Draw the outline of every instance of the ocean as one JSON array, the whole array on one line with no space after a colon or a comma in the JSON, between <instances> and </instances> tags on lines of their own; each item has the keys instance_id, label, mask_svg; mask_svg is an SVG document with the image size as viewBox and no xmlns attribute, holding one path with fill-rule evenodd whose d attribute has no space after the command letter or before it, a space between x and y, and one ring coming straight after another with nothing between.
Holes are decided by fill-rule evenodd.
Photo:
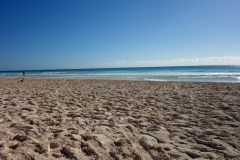
<instances>
[{"instance_id":1,"label":"ocean","mask_svg":"<svg viewBox=\"0 0 240 160\"><path fill-rule=\"evenodd\" d=\"M52 78L57 78L80 79L99 79L122 80L133 80L156 81L189 81L212 82L240 82L240 65L236 66L237 65L231 66L216 65L214 66L183 66L161 67L147 67L125 68L106 68L84 69L71 69L49 70L42 70L42 74L39 70L25 70L25 77L31 77ZM0 77L23 77L22 71L0 71Z\"/></svg>"}]
</instances>

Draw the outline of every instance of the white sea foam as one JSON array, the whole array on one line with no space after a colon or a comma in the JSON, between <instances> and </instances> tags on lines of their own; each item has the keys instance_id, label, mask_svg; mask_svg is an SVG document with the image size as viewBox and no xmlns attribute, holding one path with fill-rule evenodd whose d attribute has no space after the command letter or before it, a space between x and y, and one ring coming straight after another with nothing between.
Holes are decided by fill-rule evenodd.
<instances>
[{"instance_id":1,"label":"white sea foam","mask_svg":"<svg viewBox=\"0 0 240 160\"><path fill-rule=\"evenodd\" d=\"M240 73L225 73L227 72L223 73L204 73L190 72L192 73L184 72L179 72L177 73L95 73L97 74L93 73L92 73L88 75L103 76L118 76L116 75L128 76L132 75L133 76L240 76Z\"/></svg>"},{"instance_id":2,"label":"white sea foam","mask_svg":"<svg viewBox=\"0 0 240 160\"><path fill-rule=\"evenodd\" d=\"M172 77L170 78L185 79L200 78L204 79L215 78L235 78L240 79L240 73L231 73L227 72L221 73L209 73L189 72L179 72L171 73L173 72L157 73L91 73L87 74L72 72L47 72L43 73L26 73L26 76L35 77L61 77L76 78L94 78L92 79L104 78L109 79L107 78L114 79L141 79L145 80L145 78L148 80L153 80ZM1 76L5 76L12 77L17 76L22 76L22 73L2 73Z\"/></svg>"},{"instance_id":3,"label":"white sea foam","mask_svg":"<svg viewBox=\"0 0 240 160\"><path fill-rule=\"evenodd\" d=\"M158 79L154 79L144 78L145 81L164 81L166 80Z\"/></svg>"}]
</instances>

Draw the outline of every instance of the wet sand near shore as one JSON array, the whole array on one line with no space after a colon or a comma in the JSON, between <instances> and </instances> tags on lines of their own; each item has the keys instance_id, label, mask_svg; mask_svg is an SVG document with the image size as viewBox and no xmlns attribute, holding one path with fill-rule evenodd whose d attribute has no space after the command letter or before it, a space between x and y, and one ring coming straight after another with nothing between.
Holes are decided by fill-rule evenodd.
<instances>
[{"instance_id":1,"label":"wet sand near shore","mask_svg":"<svg viewBox=\"0 0 240 160\"><path fill-rule=\"evenodd\" d=\"M194 82L166 82L103 80L87 80L32 78L0 78L0 159L8 160L59 159L103 160L107 159L112 160L116 159L137 160L184 159L240 159L240 83Z\"/></svg>"}]
</instances>

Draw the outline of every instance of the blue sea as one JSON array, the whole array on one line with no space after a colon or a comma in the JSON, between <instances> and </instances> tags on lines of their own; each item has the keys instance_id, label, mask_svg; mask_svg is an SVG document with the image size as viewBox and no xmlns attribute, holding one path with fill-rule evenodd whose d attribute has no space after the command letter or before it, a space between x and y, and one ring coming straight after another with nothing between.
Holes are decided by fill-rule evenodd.
<instances>
[{"instance_id":1,"label":"blue sea","mask_svg":"<svg viewBox=\"0 0 240 160\"><path fill-rule=\"evenodd\" d=\"M39 70L25 70L25 77L33 77L57 78L80 79L98 79L121 80L133 80L156 81L190 81L213 82L240 82L240 65L236 66L237 65L231 66L225 66L219 65L217 66L184 66L162 67L147 67L125 68L107 68L85 69L72 69L50 70L42 70L42 74ZM23 77L22 71L0 71L0 77Z\"/></svg>"}]
</instances>

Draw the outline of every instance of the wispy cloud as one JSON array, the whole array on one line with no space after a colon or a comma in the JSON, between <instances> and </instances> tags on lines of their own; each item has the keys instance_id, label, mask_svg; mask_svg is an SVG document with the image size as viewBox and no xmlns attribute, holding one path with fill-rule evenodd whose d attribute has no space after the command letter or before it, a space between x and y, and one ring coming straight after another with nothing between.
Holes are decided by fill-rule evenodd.
<instances>
[{"instance_id":1,"label":"wispy cloud","mask_svg":"<svg viewBox=\"0 0 240 160\"><path fill-rule=\"evenodd\" d=\"M147 60L143 61L139 60L131 62L126 61L124 60L108 63L93 63L86 66L95 67L143 67L162 66L182 66L201 65L240 65L240 57L208 57L206 58L202 58L184 59L180 59L162 60L157 60L151 61Z\"/></svg>"}]
</instances>

